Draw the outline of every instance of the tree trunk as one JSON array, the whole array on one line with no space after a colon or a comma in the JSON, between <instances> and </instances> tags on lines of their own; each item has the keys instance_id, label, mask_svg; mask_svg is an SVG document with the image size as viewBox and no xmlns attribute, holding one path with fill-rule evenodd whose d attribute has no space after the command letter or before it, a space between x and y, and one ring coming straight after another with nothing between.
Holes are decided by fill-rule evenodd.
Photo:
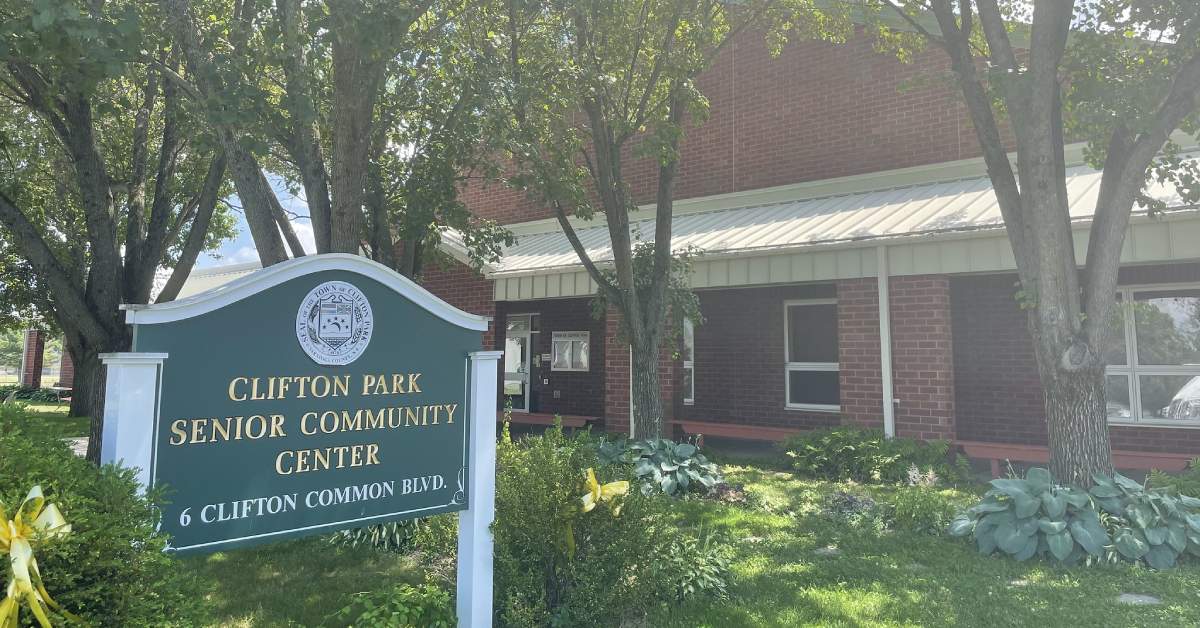
<instances>
[{"instance_id":1,"label":"tree trunk","mask_svg":"<svg viewBox=\"0 0 1200 628\"><path fill-rule=\"evenodd\" d=\"M104 395L105 384L104 367L97 351L71 351L75 368L70 415L75 416L83 416L90 417L90 429L87 453L87 459L94 464L99 464L103 421Z\"/></svg>"},{"instance_id":2,"label":"tree trunk","mask_svg":"<svg viewBox=\"0 0 1200 628\"><path fill-rule=\"evenodd\" d=\"M1066 372L1052 364L1040 366L1045 397L1051 467L1051 473L1059 483L1091 486L1093 474L1112 475L1113 469L1107 422L1105 377L1103 368Z\"/></svg>"},{"instance_id":3,"label":"tree trunk","mask_svg":"<svg viewBox=\"0 0 1200 628\"><path fill-rule=\"evenodd\" d=\"M658 342L646 342L641 346L636 342L631 345L631 366L632 380L630 400L634 426L634 438L639 439L657 439L663 436L664 419L658 368Z\"/></svg>"}]
</instances>

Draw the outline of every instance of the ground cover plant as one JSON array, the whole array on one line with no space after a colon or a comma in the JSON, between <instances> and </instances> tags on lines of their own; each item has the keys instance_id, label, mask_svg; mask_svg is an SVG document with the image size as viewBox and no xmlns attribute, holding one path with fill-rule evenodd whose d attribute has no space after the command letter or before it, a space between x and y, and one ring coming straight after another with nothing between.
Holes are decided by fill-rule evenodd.
<instances>
[{"instance_id":1,"label":"ground cover plant","mask_svg":"<svg viewBox=\"0 0 1200 628\"><path fill-rule=\"evenodd\" d=\"M965 475L960 464L951 464L948 441L933 441L925 442L908 438L886 438L883 431L849 427L837 427L828 429L807 431L790 437L779 446L790 468L803 475L825 479L893 483L908 480L914 468L919 475L932 473L936 477L952 480L961 479Z\"/></svg>"}]
</instances>

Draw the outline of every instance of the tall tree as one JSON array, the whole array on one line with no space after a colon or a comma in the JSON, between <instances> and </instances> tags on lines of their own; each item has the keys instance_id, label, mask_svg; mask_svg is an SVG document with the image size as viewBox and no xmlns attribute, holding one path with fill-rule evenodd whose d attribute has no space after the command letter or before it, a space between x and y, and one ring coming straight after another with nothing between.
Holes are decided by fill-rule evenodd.
<instances>
[{"instance_id":1,"label":"tall tree","mask_svg":"<svg viewBox=\"0 0 1200 628\"><path fill-rule=\"evenodd\" d=\"M403 2L376 0L273 0L204 0L160 0L170 16L176 38L196 61L197 91L220 125L267 168L303 189L318 252L363 253L409 276L418 274L423 253L429 252L445 226L460 230L478 258L494 256L497 244L507 237L493 225L473 219L457 200L457 189L471 168L484 166L478 158L488 139L485 108L496 85L481 57L489 36L485 16L490 4L460 0L419 0ZM191 16L195 12L229 17L201 24ZM202 66L210 78L199 81Z\"/></svg>"},{"instance_id":2,"label":"tall tree","mask_svg":"<svg viewBox=\"0 0 1200 628\"><path fill-rule=\"evenodd\" d=\"M1032 0L882 0L927 41L945 51L973 123L1013 250L1045 398L1052 471L1059 480L1089 484L1093 473L1111 473L1113 468L1106 415L1104 347L1110 342L1121 249L1135 204L1155 207L1142 193L1152 176L1181 183L1180 191L1195 201L1195 165L1177 158L1169 138L1177 130L1195 131L1200 100L1200 5L1192 0ZM1076 260L1065 175L1064 145L1068 138L1088 140L1088 161L1104 171L1089 233L1086 260ZM1006 125L1016 152L1016 164L1010 162L1006 142Z\"/></svg>"},{"instance_id":3,"label":"tall tree","mask_svg":"<svg viewBox=\"0 0 1200 628\"><path fill-rule=\"evenodd\" d=\"M116 2L44 3L6 2L0 6L0 239L10 244L22 258L1 267L4 293L22 295L63 330L76 370L71 412L92 418L89 460L98 461L103 412L103 370L98 354L129 349L130 335L119 305L148 302L157 269L174 266L174 282L186 277L192 264L180 264L214 243L213 233L228 234L230 221L216 207L224 164L170 82L162 79L175 62L164 42L142 27L148 16L142 4ZM22 274L33 280L36 290L12 284Z\"/></svg>"},{"instance_id":4,"label":"tall tree","mask_svg":"<svg viewBox=\"0 0 1200 628\"><path fill-rule=\"evenodd\" d=\"M731 40L749 29L761 30L781 45L784 33L795 27L801 36L835 38L848 29L845 19L819 11L810 3L761 0L733 3L715 0L581 0L574 2L507 0L505 13L497 18L498 56L504 60L511 155L517 172L510 181L550 207L605 303L616 309L632 351L632 399L635 435L655 438L662 433L663 417L657 361L675 307L694 307L694 296L680 298L672 291L683 284L671 240L673 199L680 141L688 123L702 121L708 103L693 81ZM635 158L650 159L657 173L654 232L643 243L630 229L630 214L637 206L627 178L627 164ZM590 256L577 234L570 216L589 220L602 214L611 243L611 266Z\"/></svg>"}]
</instances>

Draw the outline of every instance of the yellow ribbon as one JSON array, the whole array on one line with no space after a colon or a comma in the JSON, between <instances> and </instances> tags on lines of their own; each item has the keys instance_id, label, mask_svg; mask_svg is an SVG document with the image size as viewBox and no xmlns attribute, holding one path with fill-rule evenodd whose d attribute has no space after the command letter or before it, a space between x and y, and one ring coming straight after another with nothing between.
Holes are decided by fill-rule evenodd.
<instances>
[{"instance_id":1,"label":"yellow ribbon","mask_svg":"<svg viewBox=\"0 0 1200 628\"><path fill-rule=\"evenodd\" d=\"M601 485L597 479L593 468L589 468L586 472L586 486L589 492L581 497L583 512L591 512L599 502L613 500L617 497L627 495L629 488L629 481L616 481ZM614 516L619 516L621 506L617 505L614 509Z\"/></svg>"},{"instance_id":2,"label":"yellow ribbon","mask_svg":"<svg viewBox=\"0 0 1200 628\"><path fill-rule=\"evenodd\" d=\"M40 486L34 486L15 513L12 519L8 519L3 502L0 503L0 555L8 554L10 565L6 597L0 603L0 628L16 628L19 624L19 612L22 599L26 602L42 628L52 628L45 608L53 609L73 620L79 620L76 616L62 609L50 596L44 587L42 579L33 551L33 542L50 538L60 538L69 534L72 529L55 505L46 503Z\"/></svg>"}]
</instances>

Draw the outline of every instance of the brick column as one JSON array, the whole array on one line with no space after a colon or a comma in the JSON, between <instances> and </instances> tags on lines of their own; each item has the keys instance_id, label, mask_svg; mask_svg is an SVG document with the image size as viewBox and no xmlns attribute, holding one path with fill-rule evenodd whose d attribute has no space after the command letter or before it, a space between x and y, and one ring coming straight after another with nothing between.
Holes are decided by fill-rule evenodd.
<instances>
[{"instance_id":1,"label":"brick column","mask_svg":"<svg viewBox=\"0 0 1200 628\"><path fill-rule=\"evenodd\" d=\"M889 280L891 311L894 396L899 402L896 408L896 436L926 439L954 439L954 372L949 279L945 276L900 276ZM882 413L882 384L877 281L873 278L838 281L840 383L843 424L882 429Z\"/></svg>"},{"instance_id":2,"label":"brick column","mask_svg":"<svg viewBox=\"0 0 1200 628\"><path fill-rule=\"evenodd\" d=\"M619 314L615 308L609 307L606 313L605 323L604 398L604 429L608 432L625 435L629 434L630 400L630 346L619 337Z\"/></svg>"},{"instance_id":3,"label":"brick column","mask_svg":"<svg viewBox=\"0 0 1200 628\"><path fill-rule=\"evenodd\" d=\"M630 369L631 356L629 344L619 337L620 314L614 308L608 307L605 319L605 361L604 365L605 431L628 435L630 427L630 406L631 392ZM662 433L663 438L673 438L673 426L665 424L674 418L680 362L675 359L676 350L673 344L664 339L660 347L657 366L664 423Z\"/></svg>"},{"instance_id":4,"label":"brick column","mask_svg":"<svg viewBox=\"0 0 1200 628\"><path fill-rule=\"evenodd\" d=\"M25 332L24 352L22 361L21 386L27 388L41 388L45 335L43 331L31 329Z\"/></svg>"},{"instance_id":5,"label":"brick column","mask_svg":"<svg viewBox=\"0 0 1200 628\"><path fill-rule=\"evenodd\" d=\"M64 341L63 348L60 359L59 377L56 385L65 388L73 388L74 366L69 352Z\"/></svg>"},{"instance_id":6,"label":"brick column","mask_svg":"<svg viewBox=\"0 0 1200 628\"><path fill-rule=\"evenodd\" d=\"M883 429L882 406L882 385L877 282L873 277L839 281L837 285L839 353L839 377L842 424L877 429Z\"/></svg>"},{"instance_id":7,"label":"brick column","mask_svg":"<svg viewBox=\"0 0 1200 628\"><path fill-rule=\"evenodd\" d=\"M898 436L913 437L926 440L955 438L955 399L950 282L948 277L939 275L892 277L890 284L895 397L901 401L896 410L896 428Z\"/></svg>"}]
</instances>

